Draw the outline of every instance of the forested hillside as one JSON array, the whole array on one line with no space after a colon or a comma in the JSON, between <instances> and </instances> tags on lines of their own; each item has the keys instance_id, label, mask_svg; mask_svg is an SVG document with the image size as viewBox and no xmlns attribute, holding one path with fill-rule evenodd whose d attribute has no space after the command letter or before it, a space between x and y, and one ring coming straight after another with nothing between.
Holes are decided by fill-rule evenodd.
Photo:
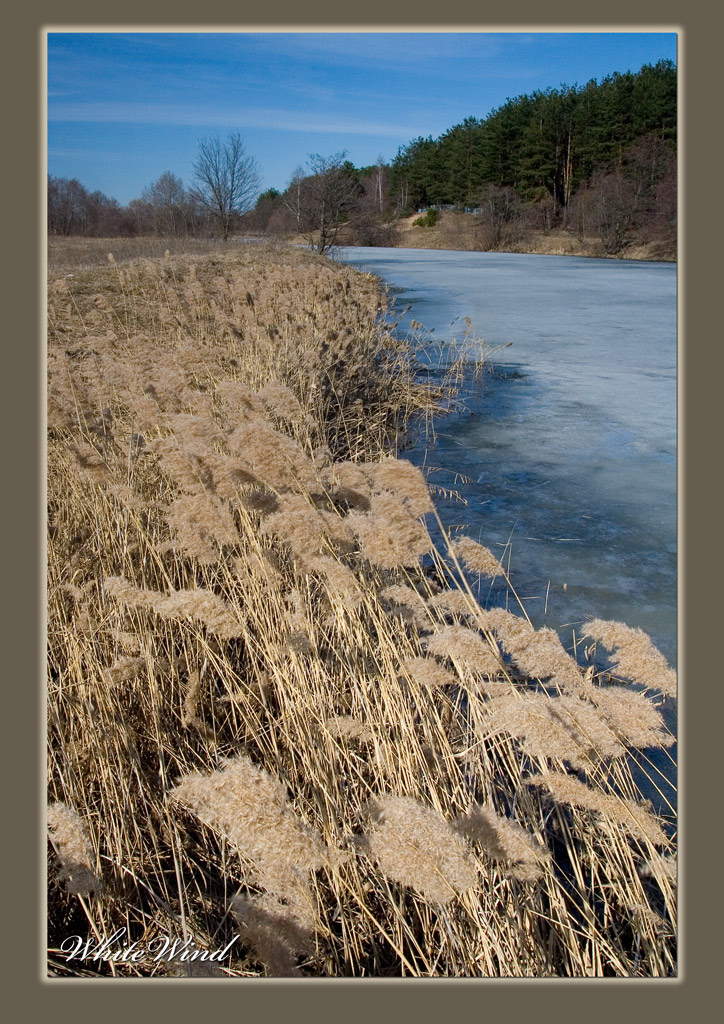
<instances>
[{"instance_id":1,"label":"forested hillside","mask_svg":"<svg viewBox=\"0 0 724 1024\"><path fill-rule=\"evenodd\" d=\"M483 187L489 183L514 189L523 200L534 201L549 197L557 204L568 205L575 190L598 170L621 163L630 145L647 136L675 149L677 72L670 60L644 66L638 73L613 74L599 84L592 80L582 88L564 86L511 99L482 121L470 116L436 139L419 137L400 149L390 168L390 190L402 207L408 209L437 204L476 205Z\"/></svg>"}]
</instances>

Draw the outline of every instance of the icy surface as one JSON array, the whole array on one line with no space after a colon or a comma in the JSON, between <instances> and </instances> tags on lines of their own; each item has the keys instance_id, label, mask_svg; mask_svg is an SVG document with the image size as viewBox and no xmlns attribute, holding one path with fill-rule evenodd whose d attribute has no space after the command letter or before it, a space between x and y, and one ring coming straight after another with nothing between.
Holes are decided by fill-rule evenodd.
<instances>
[{"instance_id":1,"label":"icy surface","mask_svg":"<svg viewBox=\"0 0 724 1024\"><path fill-rule=\"evenodd\" d=\"M339 250L338 258L382 277L396 295L397 308L413 305L400 329L413 318L444 340L463 337L466 315L489 357L482 392L473 402L470 415L440 421L436 448L405 455L436 468L429 481L458 489L468 503L437 502L446 526L464 525L467 533L491 548L511 570L511 578L535 624L556 627L564 640L588 617L612 618L646 630L673 666L676 654L676 266L672 264L529 255L359 248Z\"/></svg>"}]
</instances>

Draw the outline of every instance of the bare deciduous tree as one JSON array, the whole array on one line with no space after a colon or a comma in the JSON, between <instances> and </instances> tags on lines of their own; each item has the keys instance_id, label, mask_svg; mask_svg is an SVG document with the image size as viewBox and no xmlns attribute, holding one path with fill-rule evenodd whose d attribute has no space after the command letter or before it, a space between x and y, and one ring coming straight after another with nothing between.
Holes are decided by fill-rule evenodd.
<instances>
[{"instance_id":1,"label":"bare deciduous tree","mask_svg":"<svg viewBox=\"0 0 724 1024\"><path fill-rule=\"evenodd\" d=\"M302 189L305 176L303 166L297 166L293 173L286 191L283 197L283 201L284 205L294 219L297 234L301 234L302 228L301 219L302 215L301 202Z\"/></svg>"},{"instance_id":2,"label":"bare deciduous tree","mask_svg":"<svg viewBox=\"0 0 724 1024\"><path fill-rule=\"evenodd\" d=\"M203 139L200 143L199 156L194 166L196 186L191 193L214 217L221 227L223 241L227 240L235 218L252 207L259 188L260 178L255 160L247 155L240 133L230 133L224 142L218 137Z\"/></svg>"},{"instance_id":3,"label":"bare deciduous tree","mask_svg":"<svg viewBox=\"0 0 724 1024\"><path fill-rule=\"evenodd\" d=\"M375 167L370 177L374 196L374 203L378 213L382 215L385 207L387 190L388 174L388 169L381 154L377 159Z\"/></svg>"},{"instance_id":4,"label":"bare deciduous tree","mask_svg":"<svg viewBox=\"0 0 724 1024\"><path fill-rule=\"evenodd\" d=\"M482 233L481 239L484 249L495 250L515 240L520 230L522 214L520 199L513 190L490 183L484 188L479 201L481 212L478 223Z\"/></svg>"},{"instance_id":5,"label":"bare deciduous tree","mask_svg":"<svg viewBox=\"0 0 724 1024\"><path fill-rule=\"evenodd\" d=\"M654 137L642 137L627 149L620 164L594 173L589 181L580 187L572 200L570 222L581 242L587 237L597 239L604 253L617 256L631 241L675 244L676 235L676 155L667 144Z\"/></svg>"},{"instance_id":6,"label":"bare deciduous tree","mask_svg":"<svg viewBox=\"0 0 724 1024\"><path fill-rule=\"evenodd\" d=\"M182 180L169 171L165 171L158 180L150 185L142 192L141 201L149 206L155 232L162 236L172 236L187 230L188 224L187 197Z\"/></svg>"},{"instance_id":7,"label":"bare deciduous tree","mask_svg":"<svg viewBox=\"0 0 724 1024\"><path fill-rule=\"evenodd\" d=\"M353 207L359 185L344 162L346 152L341 152L329 157L323 157L317 154L310 156L307 164L310 174L300 179L297 172L287 192L288 205L297 215L301 231L308 240L313 250L323 254L334 246L340 228Z\"/></svg>"},{"instance_id":8,"label":"bare deciduous tree","mask_svg":"<svg viewBox=\"0 0 724 1024\"><path fill-rule=\"evenodd\" d=\"M352 228L349 239L349 244L368 246L394 246L397 235L397 226L392 216L387 212L388 202L388 168L380 156L376 164L360 171L361 194L356 199Z\"/></svg>"},{"instance_id":9,"label":"bare deciduous tree","mask_svg":"<svg viewBox=\"0 0 724 1024\"><path fill-rule=\"evenodd\" d=\"M133 217L128 208L122 208L115 199L109 197L99 191L90 192L76 179L65 179L48 176L48 234L69 235L80 235L94 237L108 237L133 233Z\"/></svg>"}]
</instances>

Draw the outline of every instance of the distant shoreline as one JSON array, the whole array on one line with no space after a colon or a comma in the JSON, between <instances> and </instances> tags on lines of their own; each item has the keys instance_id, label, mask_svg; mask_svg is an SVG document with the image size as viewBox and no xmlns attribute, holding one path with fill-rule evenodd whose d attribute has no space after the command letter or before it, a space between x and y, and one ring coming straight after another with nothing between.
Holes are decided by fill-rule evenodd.
<instances>
[{"instance_id":1,"label":"distant shoreline","mask_svg":"<svg viewBox=\"0 0 724 1024\"><path fill-rule=\"evenodd\" d=\"M676 242L672 240L666 241L630 242L616 254L606 253L598 239L579 240L572 233L559 228L548 231L528 231L517 240L509 242L494 249L486 249L476 244L473 226L468 218L458 214L443 213L437 224L431 227L421 227L414 224L417 214L398 222L394 241L388 244L390 248L402 248L436 250L506 252L519 254L572 256L592 258L657 262L677 262ZM341 239L339 245L354 244Z\"/></svg>"},{"instance_id":2,"label":"distant shoreline","mask_svg":"<svg viewBox=\"0 0 724 1024\"><path fill-rule=\"evenodd\" d=\"M677 257L639 254L638 247L635 252L626 252L616 255L587 251L560 251L538 248L512 248L489 250L480 249L474 250L440 245L428 246L399 243L395 245L382 246L381 248L402 249L415 250L433 252L441 251L464 252L474 252L494 254L562 256L592 259L602 259L623 262L627 261L677 263ZM339 242L335 248L378 248L374 246L361 246L352 242Z\"/></svg>"}]
</instances>

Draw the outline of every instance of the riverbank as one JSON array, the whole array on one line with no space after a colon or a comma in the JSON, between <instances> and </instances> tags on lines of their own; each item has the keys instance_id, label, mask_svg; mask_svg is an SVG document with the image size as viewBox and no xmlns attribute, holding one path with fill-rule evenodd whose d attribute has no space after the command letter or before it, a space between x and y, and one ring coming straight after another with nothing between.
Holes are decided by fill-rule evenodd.
<instances>
[{"instance_id":1,"label":"riverbank","mask_svg":"<svg viewBox=\"0 0 724 1024\"><path fill-rule=\"evenodd\" d=\"M538 231L527 228L505 234L500 243L493 247L486 244L484 231L475 216L453 211L442 211L433 226L420 226L421 214L415 214L386 224L379 230L360 232L358 224L351 223L341 227L336 243L337 247L365 247L369 245L368 236L377 239L370 247L423 249L433 251L492 252L538 255L574 256L588 258L658 262L676 262L678 254L676 238L649 240L631 237L615 254L608 252L601 239L593 237L580 238L572 231L557 228L546 231ZM301 235L278 240L301 246L308 246L308 237ZM252 236L263 242L266 236Z\"/></svg>"},{"instance_id":2,"label":"riverbank","mask_svg":"<svg viewBox=\"0 0 724 1024\"><path fill-rule=\"evenodd\" d=\"M560 229L545 232L528 230L518 239L503 243L493 251L537 255L554 255L669 262L675 262L677 258L676 241L629 242L614 256L607 254L599 239L580 240L572 232ZM396 225L395 242L390 244L397 247L439 250L484 251L480 231L475 226L475 217L445 210L440 215L436 224L430 227L422 227L414 223L420 219L418 214L399 220Z\"/></svg>"},{"instance_id":3,"label":"riverbank","mask_svg":"<svg viewBox=\"0 0 724 1024\"><path fill-rule=\"evenodd\" d=\"M550 630L534 630L520 610L485 609L475 598L470 580L506 575L494 553L459 532L434 547L427 528L438 517L423 473L395 454L396 437L410 419L434 416L445 394L419 378L413 337L401 339L380 326L381 296L376 278L299 250L258 244L154 255L100 240L76 249L51 244L48 304L48 628L49 972L55 976L321 977L659 977L675 975L675 859L672 821L645 806L630 774L628 751L672 746L657 704L675 693L675 678L638 631L591 621L587 639L616 654L614 664L579 663ZM69 934L105 938L120 930L139 956L70 963L62 956ZM178 964L144 954L187 933L210 960ZM443 388L456 386L454 366Z\"/></svg>"},{"instance_id":4,"label":"riverbank","mask_svg":"<svg viewBox=\"0 0 724 1024\"><path fill-rule=\"evenodd\" d=\"M87 269L103 262L106 250L113 250L118 260L161 257L167 249L174 255L189 254L199 255L224 249L217 239L175 237L167 239L150 236L102 240L77 236L52 236L49 240L49 267L59 273L80 268ZM536 255L558 255L663 262L677 262L676 242L631 242L615 256L606 253L598 240L579 241L572 233L558 229L550 232L527 232L524 238L501 246L494 251ZM444 212L437 224L431 227L415 226L418 214L396 222L394 229L384 235L384 247L420 249L435 251L492 251L483 249L469 216ZM308 247L308 239L301 235L291 238L271 238L264 235L248 234L240 238L278 250L285 247L295 249ZM337 241L338 246L356 246L355 235L343 228ZM238 238L231 241L238 245Z\"/></svg>"}]
</instances>

